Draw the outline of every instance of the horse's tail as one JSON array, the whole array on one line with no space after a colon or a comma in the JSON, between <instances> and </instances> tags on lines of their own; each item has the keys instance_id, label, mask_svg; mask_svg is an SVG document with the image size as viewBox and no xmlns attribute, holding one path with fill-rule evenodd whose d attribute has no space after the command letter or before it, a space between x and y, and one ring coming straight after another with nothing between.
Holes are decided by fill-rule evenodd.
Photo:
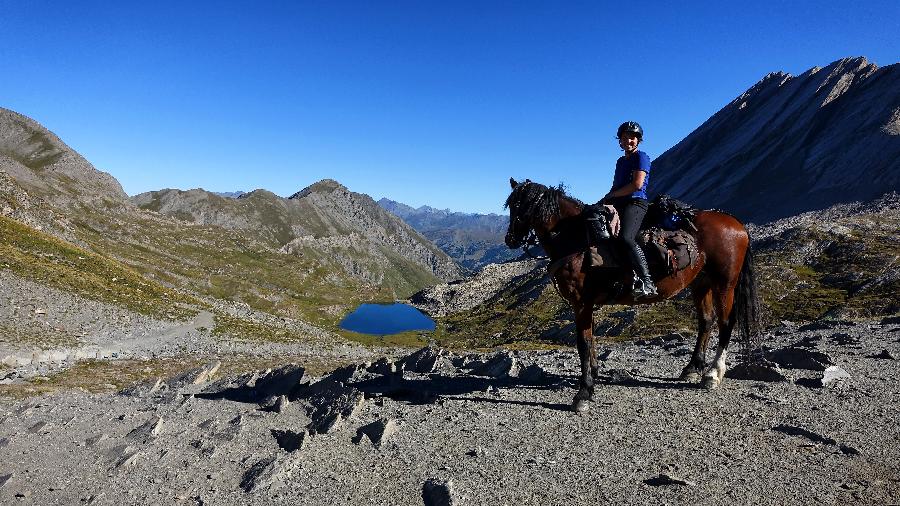
<instances>
[{"instance_id":1,"label":"horse's tail","mask_svg":"<svg viewBox=\"0 0 900 506\"><path fill-rule=\"evenodd\" d=\"M734 309L735 325L739 333L741 348L742 359L747 362L752 362L758 359L759 351L761 347L761 317L759 297L754 270L753 252L749 242L749 233L748 235L748 243L735 292L734 303Z\"/></svg>"}]
</instances>

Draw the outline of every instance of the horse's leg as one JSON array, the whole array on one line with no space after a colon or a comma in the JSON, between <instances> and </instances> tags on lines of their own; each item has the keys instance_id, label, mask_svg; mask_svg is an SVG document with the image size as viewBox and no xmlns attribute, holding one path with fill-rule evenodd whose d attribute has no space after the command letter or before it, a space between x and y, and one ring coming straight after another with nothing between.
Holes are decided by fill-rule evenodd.
<instances>
[{"instance_id":1,"label":"horse's leg","mask_svg":"<svg viewBox=\"0 0 900 506\"><path fill-rule=\"evenodd\" d=\"M592 332L592 306L588 305L579 309L576 313L577 343L581 367L581 375L579 383L579 389L573 400L572 409L577 412L587 411L594 392L594 380L592 372L592 363L596 365L596 358L594 350L594 340Z\"/></svg>"},{"instance_id":2,"label":"horse's leg","mask_svg":"<svg viewBox=\"0 0 900 506\"><path fill-rule=\"evenodd\" d=\"M735 320L732 313L735 283L728 283L723 286L715 287L713 301L718 322L719 332L718 344L715 357L711 366L703 375L702 387L709 390L717 388L721 382L726 371L726 356L732 330L735 324Z\"/></svg>"},{"instance_id":3,"label":"horse's leg","mask_svg":"<svg viewBox=\"0 0 900 506\"><path fill-rule=\"evenodd\" d=\"M695 382L699 381L706 365L705 359L708 342L715 318L714 308L711 288L692 287L692 293L698 320L698 337L691 358L681 373L679 380L689 382Z\"/></svg>"}]
</instances>

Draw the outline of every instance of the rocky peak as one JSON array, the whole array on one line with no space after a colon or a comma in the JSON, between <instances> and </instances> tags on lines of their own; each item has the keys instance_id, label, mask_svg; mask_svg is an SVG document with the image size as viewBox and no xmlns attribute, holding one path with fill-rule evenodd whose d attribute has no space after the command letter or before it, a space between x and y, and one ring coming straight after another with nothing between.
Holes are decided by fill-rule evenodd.
<instances>
[{"instance_id":1,"label":"rocky peak","mask_svg":"<svg viewBox=\"0 0 900 506\"><path fill-rule=\"evenodd\" d=\"M326 194L336 192L349 193L349 189L333 179L323 179L288 197L290 199L300 199L314 193L319 193Z\"/></svg>"},{"instance_id":2,"label":"rocky peak","mask_svg":"<svg viewBox=\"0 0 900 506\"><path fill-rule=\"evenodd\" d=\"M109 174L95 169L90 163L64 143L54 134L34 120L11 110L0 108L0 169L8 174L17 184L30 193L58 206L69 208L79 204L90 204L96 202L119 205L127 203L127 196L118 181Z\"/></svg>"},{"instance_id":3,"label":"rocky peak","mask_svg":"<svg viewBox=\"0 0 900 506\"><path fill-rule=\"evenodd\" d=\"M726 209L743 219L762 222L851 200L870 200L888 191L900 188L900 146L894 132L900 132L900 65L876 66L862 57L838 59L822 69L813 68L796 77L782 72L770 73L727 105L689 135L654 161L651 191L670 194L699 206Z\"/></svg>"}]
</instances>

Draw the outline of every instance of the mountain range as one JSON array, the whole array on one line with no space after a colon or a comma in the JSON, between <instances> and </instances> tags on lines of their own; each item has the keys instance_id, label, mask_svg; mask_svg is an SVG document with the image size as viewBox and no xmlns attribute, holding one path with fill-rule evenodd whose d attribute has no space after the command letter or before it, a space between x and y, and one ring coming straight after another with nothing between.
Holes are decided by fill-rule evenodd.
<instances>
[{"instance_id":1,"label":"mountain range","mask_svg":"<svg viewBox=\"0 0 900 506\"><path fill-rule=\"evenodd\" d=\"M114 177L98 170L48 130L30 118L4 108L0 111L0 216L29 226L23 228L10 223L2 229L6 257L18 260L4 265L27 278L109 302L124 303L108 280L86 287L71 273L61 277L58 262L45 260L59 255L98 259L111 269L135 272L159 293L172 288L201 299L239 302L260 310L335 327L341 315L360 302L401 298L438 281L456 279L463 271L452 259L397 217L380 208L370 197L352 192L333 180L320 181L285 199L261 189L231 199L202 190L164 190L128 197ZM36 244L51 257L34 257ZM71 244L71 248L49 238L47 234Z\"/></svg>"},{"instance_id":2,"label":"mountain range","mask_svg":"<svg viewBox=\"0 0 900 506\"><path fill-rule=\"evenodd\" d=\"M509 220L508 216L455 212L448 210L440 210L426 205L416 208L385 198L378 200L378 205L402 219L420 233L434 243L462 266L473 272L488 264L502 262L518 257L521 253L516 250L510 250L504 243L504 237L507 230Z\"/></svg>"},{"instance_id":3,"label":"mountain range","mask_svg":"<svg viewBox=\"0 0 900 506\"><path fill-rule=\"evenodd\" d=\"M733 100L681 141L652 161L651 187L654 193L666 193L701 207L724 209L745 220L760 223L810 210L821 209L838 202L867 201L900 188L900 63L879 67L863 58L844 58L823 68L815 67L798 76L777 72L771 73Z\"/></svg>"}]
</instances>

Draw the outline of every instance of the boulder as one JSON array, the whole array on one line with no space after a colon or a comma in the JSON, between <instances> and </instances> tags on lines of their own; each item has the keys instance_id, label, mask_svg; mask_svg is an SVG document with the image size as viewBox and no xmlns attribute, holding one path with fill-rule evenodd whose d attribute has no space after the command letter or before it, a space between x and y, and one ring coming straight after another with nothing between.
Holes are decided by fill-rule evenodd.
<instances>
[{"instance_id":1,"label":"boulder","mask_svg":"<svg viewBox=\"0 0 900 506\"><path fill-rule=\"evenodd\" d=\"M812 378L804 378L796 381L797 384L814 388L819 388L826 387L851 378L850 374L840 367L836 366L830 366L824 371L820 377Z\"/></svg>"},{"instance_id":2,"label":"boulder","mask_svg":"<svg viewBox=\"0 0 900 506\"><path fill-rule=\"evenodd\" d=\"M515 357L508 350L497 354L488 360L478 365L472 369L471 374L479 376L485 376L493 378L499 378L514 377L518 375L519 371L519 366Z\"/></svg>"},{"instance_id":3,"label":"boulder","mask_svg":"<svg viewBox=\"0 0 900 506\"><path fill-rule=\"evenodd\" d=\"M453 484L451 480L445 481L434 479L429 479L423 484L422 495L422 499L425 506L451 506L459 503L455 500L453 488Z\"/></svg>"},{"instance_id":4,"label":"boulder","mask_svg":"<svg viewBox=\"0 0 900 506\"><path fill-rule=\"evenodd\" d=\"M360 444L363 438L368 438L376 448L380 448L388 438L397 432L397 422L392 419L380 419L357 429L357 437L353 439L355 444Z\"/></svg>"},{"instance_id":5,"label":"boulder","mask_svg":"<svg viewBox=\"0 0 900 506\"><path fill-rule=\"evenodd\" d=\"M294 452L301 449L307 436L307 432L297 432L289 430L282 430L272 429L271 433L276 440L279 446L288 453Z\"/></svg>"},{"instance_id":6,"label":"boulder","mask_svg":"<svg viewBox=\"0 0 900 506\"><path fill-rule=\"evenodd\" d=\"M282 482L287 472L285 463L276 456L269 456L258 461L249 468L243 475L239 486L246 492L251 493L260 489L276 485Z\"/></svg>"},{"instance_id":7,"label":"boulder","mask_svg":"<svg viewBox=\"0 0 900 506\"><path fill-rule=\"evenodd\" d=\"M774 350L769 353L769 359L781 366L787 368L823 371L835 363L829 356L824 353L802 348L787 347Z\"/></svg>"},{"instance_id":8,"label":"boulder","mask_svg":"<svg viewBox=\"0 0 900 506\"><path fill-rule=\"evenodd\" d=\"M355 415L363 405L365 399L363 393L357 389L329 379L325 379L312 385L307 399L308 407L307 411L310 421L307 427L311 435L328 432L334 428L342 421Z\"/></svg>"},{"instance_id":9,"label":"boulder","mask_svg":"<svg viewBox=\"0 0 900 506\"><path fill-rule=\"evenodd\" d=\"M741 363L731 368L726 372L726 376L730 378L742 380L751 380L769 382L785 382L789 380L782 371L778 364L769 362L760 362L756 363Z\"/></svg>"},{"instance_id":10,"label":"boulder","mask_svg":"<svg viewBox=\"0 0 900 506\"><path fill-rule=\"evenodd\" d=\"M404 370L417 373L432 373L437 371L447 363L447 353L443 349L430 346L427 346L406 357L399 362L400 367Z\"/></svg>"}]
</instances>

